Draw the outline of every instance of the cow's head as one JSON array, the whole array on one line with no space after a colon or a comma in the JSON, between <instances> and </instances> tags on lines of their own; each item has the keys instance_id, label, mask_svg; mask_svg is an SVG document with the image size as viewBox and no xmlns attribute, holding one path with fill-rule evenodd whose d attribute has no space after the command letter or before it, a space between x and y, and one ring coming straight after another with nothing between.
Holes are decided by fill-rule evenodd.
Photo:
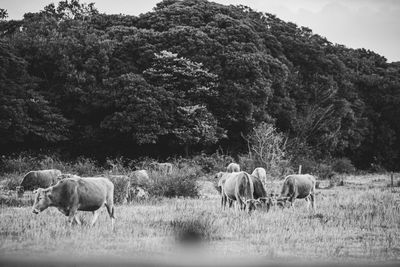
<instances>
[{"instance_id":1,"label":"cow's head","mask_svg":"<svg viewBox=\"0 0 400 267\"><path fill-rule=\"evenodd\" d=\"M36 214L37 214L48 208L52 203L51 195L52 191L52 187L46 189L40 188L34 191L35 195L35 201L34 203L32 212Z\"/></svg>"},{"instance_id":2,"label":"cow's head","mask_svg":"<svg viewBox=\"0 0 400 267\"><path fill-rule=\"evenodd\" d=\"M256 210L256 209L261 207L262 206L262 202L258 199L247 199L245 202L246 207L246 211L249 213L250 213L254 210Z\"/></svg>"}]
</instances>

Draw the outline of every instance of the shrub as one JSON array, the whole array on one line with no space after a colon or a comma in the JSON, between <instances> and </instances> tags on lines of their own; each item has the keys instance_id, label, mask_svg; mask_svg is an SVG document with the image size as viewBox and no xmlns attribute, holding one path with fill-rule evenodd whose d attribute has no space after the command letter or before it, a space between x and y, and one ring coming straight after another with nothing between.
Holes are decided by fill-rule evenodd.
<instances>
[{"instance_id":1,"label":"shrub","mask_svg":"<svg viewBox=\"0 0 400 267\"><path fill-rule=\"evenodd\" d=\"M37 160L36 158L29 155L21 154L16 157L14 156L5 157L7 156L2 156L1 163L1 167L2 173L14 173L16 172L21 173L25 173L32 170L37 168Z\"/></svg>"},{"instance_id":2,"label":"shrub","mask_svg":"<svg viewBox=\"0 0 400 267\"><path fill-rule=\"evenodd\" d=\"M149 187L149 194L153 196L174 197L180 196L185 197L198 197L198 185L196 181L197 174L195 169L189 168L182 169L173 169L172 173L168 174L159 172L151 171L150 174L150 179L153 181Z\"/></svg>"},{"instance_id":3,"label":"shrub","mask_svg":"<svg viewBox=\"0 0 400 267\"><path fill-rule=\"evenodd\" d=\"M3 184L4 189L9 190L15 190L17 186L19 186L21 182L23 177L17 173L13 173L11 174L7 174L6 178L2 181L2 186Z\"/></svg>"},{"instance_id":4,"label":"shrub","mask_svg":"<svg viewBox=\"0 0 400 267\"><path fill-rule=\"evenodd\" d=\"M110 173L117 174L127 174L131 173L134 168L134 162L131 160L122 157L118 157L120 158L110 159L108 158L106 161L107 167L111 167Z\"/></svg>"},{"instance_id":5,"label":"shrub","mask_svg":"<svg viewBox=\"0 0 400 267\"><path fill-rule=\"evenodd\" d=\"M91 176L102 172L102 169L96 165L95 161L92 160L87 158L78 158L78 160L71 166L72 172L77 174L80 176Z\"/></svg>"},{"instance_id":6,"label":"shrub","mask_svg":"<svg viewBox=\"0 0 400 267\"><path fill-rule=\"evenodd\" d=\"M331 179L334 175L334 173L332 169L331 165L330 165L326 163L319 163L315 172L315 176L316 175L321 179Z\"/></svg>"},{"instance_id":7,"label":"shrub","mask_svg":"<svg viewBox=\"0 0 400 267\"><path fill-rule=\"evenodd\" d=\"M204 174L213 174L225 170L227 165L232 162L234 162L234 160L231 156L219 154L220 153L215 153L209 156L208 156L204 154L199 155L194 157L193 160L198 164L196 165L201 166L201 169Z\"/></svg>"},{"instance_id":8,"label":"shrub","mask_svg":"<svg viewBox=\"0 0 400 267\"><path fill-rule=\"evenodd\" d=\"M355 172L355 168L350 160L346 158L339 158L341 159L336 159L332 165L333 172L334 171L338 173L347 173L347 174Z\"/></svg>"},{"instance_id":9,"label":"shrub","mask_svg":"<svg viewBox=\"0 0 400 267\"><path fill-rule=\"evenodd\" d=\"M302 166L301 173L306 174L316 174L318 169L318 163L315 161L311 159L307 158L300 158L295 161L294 164L293 168L297 171L295 171L297 174L299 165L301 165Z\"/></svg>"},{"instance_id":10,"label":"shrub","mask_svg":"<svg viewBox=\"0 0 400 267\"><path fill-rule=\"evenodd\" d=\"M114 185L114 203L117 204L124 204L127 199L130 186L130 180L127 176L119 175L110 175L112 176L107 176Z\"/></svg>"}]
</instances>

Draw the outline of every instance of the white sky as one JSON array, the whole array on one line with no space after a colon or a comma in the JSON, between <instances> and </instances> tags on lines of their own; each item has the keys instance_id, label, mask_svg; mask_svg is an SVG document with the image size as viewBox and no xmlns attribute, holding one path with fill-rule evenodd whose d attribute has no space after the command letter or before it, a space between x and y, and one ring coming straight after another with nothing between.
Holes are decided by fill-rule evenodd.
<instances>
[{"instance_id":1,"label":"white sky","mask_svg":"<svg viewBox=\"0 0 400 267\"><path fill-rule=\"evenodd\" d=\"M400 0L213 0L222 4L242 4L259 11L271 13L284 20L293 22L300 26L305 26L311 28L313 32L326 37L330 42L342 44L354 48L364 48L372 50L386 57L390 61L400 61ZM81 0L81 2L94 2L99 11L109 14L125 14L136 15L150 11L160 0L133 1L121 0ZM21 19L24 13L40 11L46 5L50 3L57 3L57 0L0 0L0 7L8 10L10 19Z\"/></svg>"}]
</instances>

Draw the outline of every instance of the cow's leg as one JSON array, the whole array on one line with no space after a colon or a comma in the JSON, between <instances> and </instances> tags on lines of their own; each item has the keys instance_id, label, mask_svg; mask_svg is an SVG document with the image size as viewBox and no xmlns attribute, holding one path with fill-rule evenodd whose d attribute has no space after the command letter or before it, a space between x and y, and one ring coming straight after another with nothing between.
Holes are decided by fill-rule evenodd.
<instances>
[{"instance_id":1,"label":"cow's leg","mask_svg":"<svg viewBox=\"0 0 400 267\"><path fill-rule=\"evenodd\" d=\"M105 204L107 211L111 219L112 230L113 229L114 229L115 218L115 214L114 213L115 209L113 205L113 201L111 199L111 203L109 202Z\"/></svg>"},{"instance_id":2,"label":"cow's leg","mask_svg":"<svg viewBox=\"0 0 400 267\"><path fill-rule=\"evenodd\" d=\"M68 217L68 222L70 225L71 227L72 225L72 224L75 220L79 226L80 225L80 221L77 217L76 214L77 210L76 208L74 209L69 210Z\"/></svg>"},{"instance_id":3,"label":"cow's leg","mask_svg":"<svg viewBox=\"0 0 400 267\"><path fill-rule=\"evenodd\" d=\"M310 202L310 196L307 196L305 199L305 200L307 204L307 210L309 210Z\"/></svg>"},{"instance_id":4,"label":"cow's leg","mask_svg":"<svg viewBox=\"0 0 400 267\"><path fill-rule=\"evenodd\" d=\"M93 215L92 220L90 225L91 227L94 226L94 225L97 220L100 213L100 209L99 209L95 211L93 211Z\"/></svg>"},{"instance_id":5,"label":"cow's leg","mask_svg":"<svg viewBox=\"0 0 400 267\"><path fill-rule=\"evenodd\" d=\"M221 198L221 206L224 210L226 207L226 203L227 199L226 195L222 193Z\"/></svg>"},{"instance_id":6,"label":"cow's leg","mask_svg":"<svg viewBox=\"0 0 400 267\"><path fill-rule=\"evenodd\" d=\"M228 199L229 204L229 208L232 208L233 204L233 200L232 199Z\"/></svg>"},{"instance_id":7,"label":"cow's leg","mask_svg":"<svg viewBox=\"0 0 400 267\"><path fill-rule=\"evenodd\" d=\"M81 225L81 222L77 214L75 214L74 219L75 222L79 225Z\"/></svg>"},{"instance_id":8,"label":"cow's leg","mask_svg":"<svg viewBox=\"0 0 400 267\"><path fill-rule=\"evenodd\" d=\"M316 211L315 200L315 196L313 192L311 195L310 193L310 198L312 207L314 214Z\"/></svg>"}]
</instances>

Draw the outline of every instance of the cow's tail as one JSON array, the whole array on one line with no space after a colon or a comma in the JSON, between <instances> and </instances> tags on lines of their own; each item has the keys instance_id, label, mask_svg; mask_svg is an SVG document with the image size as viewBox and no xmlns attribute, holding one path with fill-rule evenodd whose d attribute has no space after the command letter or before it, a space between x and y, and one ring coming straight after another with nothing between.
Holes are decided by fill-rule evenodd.
<instances>
[{"instance_id":1,"label":"cow's tail","mask_svg":"<svg viewBox=\"0 0 400 267\"><path fill-rule=\"evenodd\" d=\"M246 179L245 194L244 194L246 199L253 199L254 191L254 187L253 182L249 174L245 172L244 174L245 174Z\"/></svg>"}]
</instances>

